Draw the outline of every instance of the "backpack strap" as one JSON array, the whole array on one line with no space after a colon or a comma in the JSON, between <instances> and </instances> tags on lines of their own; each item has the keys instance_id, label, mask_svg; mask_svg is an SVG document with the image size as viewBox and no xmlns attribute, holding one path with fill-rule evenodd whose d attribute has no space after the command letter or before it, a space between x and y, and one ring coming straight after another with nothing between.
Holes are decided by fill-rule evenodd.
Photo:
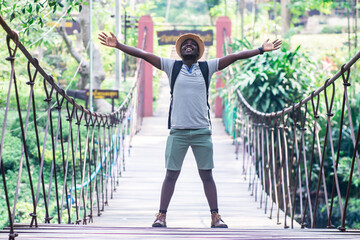
<instances>
[{"instance_id":1,"label":"backpack strap","mask_svg":"<svg viewBox=\"0 0 360 240\"><path fill-rule=\"evenodd\" d=\"M208 95L209 89L209 70L208 63L206 61L197 62L199 63L199 65L200 69L204 78L206 86L207 96L208 97L209 93Z\"/></svg>"},{"instance_id":2,"label":"backpack strap","mask_svg":"<svg viewBox=\"0 0 360 240\"><path fill-rule=\"evenodd\" d=\"M172 97L173 93L175 82L177 78L178 74L179 74L183 64L184 63L180 60L181 61L177 60L176 60L173 66L171 78L170 87L170 93Z\"/></svg>"},{"instance_id":3,"label":"backpack strap","mask_svg":"<svg viewBox=\"0 0 360 240\"><path fill-rule=\"evenodd\" d=\"M209 70L208 63L205 61L201 61L200 63L199 61L199 66L205 81L206 87L207 98L208 116L209 121L210 125L211 128L212 126L210 116L210 112L209 95L209 82L210 84L209 77Z\"/></svg>"},{"instance_id":4,"label":"backpack strap","mask_svg":"<svg viewBox=\"0 0 360 240\"><path fill-rule=\"evenodd\" d=\"M173 92L176 79L179 74L183 64L184 63L180 60L176 60L173 66L170 82L170 94L171 96L170 100L170 104L168 118L168 129L172 128L171 127L171 116L173 101Z\"/></svg>"}]
</instances>

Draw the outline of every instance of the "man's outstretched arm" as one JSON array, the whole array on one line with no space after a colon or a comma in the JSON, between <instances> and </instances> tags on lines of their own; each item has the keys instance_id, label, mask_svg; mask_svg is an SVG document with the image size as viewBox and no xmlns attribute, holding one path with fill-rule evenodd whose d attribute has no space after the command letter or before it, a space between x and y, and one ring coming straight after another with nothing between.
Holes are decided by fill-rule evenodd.
<instances>
[{"instance_id":1,"label":"man's outstretched arm","mask_svg":"<svg viewBox=\"0 0 360 240\"><path fill-rule=\"evenodd\" d=\"M141 58L153 65L155 67L159 69L161 69L161 62L160 57L153 54L137 48L128 46L119 42L113 33L110 32L111 36L109 36L105 33L103 32L99 34L98 33L98 38L100 41L100 43L106 46L116 48L124 52L125 53L138 58Z\"/></svg>"},{"instance_id":2,"label":"man's outstretched arm","mask_svg":"<svg viewBox=\"0 0 360 240\"><path fill-rule=\"evenodd\" d=\"M252 50L247 50L235 53L230 54L219 59L219 62L218 69L221 70L227 67L231 64L240 59L244 59L249 58L262 53L259 49L254 49ZM262 45L263 52L273 51L278 49L281 47L282 41L277 39L270 43L268 38Z\"/></svg>"}]
</instances>

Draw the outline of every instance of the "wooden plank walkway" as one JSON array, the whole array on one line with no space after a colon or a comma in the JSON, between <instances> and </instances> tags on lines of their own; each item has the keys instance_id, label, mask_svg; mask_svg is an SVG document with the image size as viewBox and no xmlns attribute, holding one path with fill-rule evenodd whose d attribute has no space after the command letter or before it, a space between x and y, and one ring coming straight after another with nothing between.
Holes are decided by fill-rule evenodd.
<instances>
[{"instance_id":1,"label":"wooden plank walkway","mask_svg":"<svg viewBox=\"0 0 360 240\"><path fill-rule=\"evenodd\" d=\"M187 155L168 212L167 223L169 228L163 229L150 227L158 210L160 193L163 178L165 173L164 162L165 144L168 132L167 125L168 97L169 98L167 83L162 82L166 87L153 117L144 119L142 130L133 139L130 157L127 158L125 171L113 199L109 200L109 205L100 217L95 217L94 223L86 226L63 225L59 226L55 224L47 225L42 224L38 229L30 229L25 226L18 225L16 230L19 234L18 239L92 239L96 240L105 239L360 239L359 232L354 231L342 233L337 230L319 230L301 229L297 223L293 229L284 229L283 224L277 225L275 220L276 208L274 208L273 219L268 218L269 214L264 215L264 209L259 209L259 202L254 202L254 198L248 190L248 183L241 174L242 165L240 160L236 160L232 140L225 132L220 119L213 119L213 135L215 162L214 176L218 189L220 213L225 221L229 225L229 229L210 229L210 214L200 179L198 175L194 158L190 149ZM0 231L0 239L7 239L7 233ZM279 220L283 221L283 214Z\"/></svg>"},{"instance_id":2,"label":"wooden plank walkway","mask_svg":"<svg viewBox=\"0 0 360 240\"><path fill-rule=\"evenodd\" d=\"M337 230L311 230L293 229L293 230L277 228L269 229L253 228L255 229L239 228L220 229L202 228L169 228L163 229L147 227L111 227L91 225L85 226L61 226L52 224L50 225L41 225L39 229L17 228L19 235L16 239L30 240L53 239L79 239L94 240L117 239L178 239L216 239L237 240L246 239L251 240L260 239L264 240L277 239L359 239L360 232L353 231L342 233ZM1 233L0 239L7 239L7 234Z\"/></svg>"}]
</instances>

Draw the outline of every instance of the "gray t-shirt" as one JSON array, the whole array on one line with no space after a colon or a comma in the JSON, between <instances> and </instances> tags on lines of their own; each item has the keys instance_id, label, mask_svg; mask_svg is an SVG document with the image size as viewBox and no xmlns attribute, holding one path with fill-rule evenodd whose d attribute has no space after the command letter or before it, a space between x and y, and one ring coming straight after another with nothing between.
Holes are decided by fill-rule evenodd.
<instances>
[{"instance_id":1,"label":"gray t-shirt","mask_svg":"<svg viewBox=\"0 0 360 240\"><path fill-rule=\"evenodd\" d=\"M176 129L192 129L209 128L209 123L207 103L206 85L198 63L193 64L191 73L187 70L187 66L183 65L176 80L173 92L173 106L171 116L171 128ZM169 86L170 84L172 71L175 59L161 58L161 68L167 75L169 79ZM219 59L214 59L207 61L209 68L209 83L214 72L218 71L218 65Z\"/></svg>"}]
</instances>

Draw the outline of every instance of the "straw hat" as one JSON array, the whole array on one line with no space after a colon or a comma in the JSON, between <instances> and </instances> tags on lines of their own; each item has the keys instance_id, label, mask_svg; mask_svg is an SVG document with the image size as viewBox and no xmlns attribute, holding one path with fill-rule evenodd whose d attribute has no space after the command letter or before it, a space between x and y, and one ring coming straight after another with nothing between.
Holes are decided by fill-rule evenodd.
<instances>
[{"instance_id":1,"label":"straw hat","mask_svg":"<svg viewBox=\"0 0 360 240\"><path fill-rule=\"evenodd\" d=\"M199 48L199 54L198 58L199 60L202 56L204 52L205 46L203 41L199 35L191 33L187 33L182 35L177 39L176 44L176 49L177 53L181 58L181 46L184 41L188 39L192 39L193 40L198 44Z\"/></svg>"}]
</instances>

